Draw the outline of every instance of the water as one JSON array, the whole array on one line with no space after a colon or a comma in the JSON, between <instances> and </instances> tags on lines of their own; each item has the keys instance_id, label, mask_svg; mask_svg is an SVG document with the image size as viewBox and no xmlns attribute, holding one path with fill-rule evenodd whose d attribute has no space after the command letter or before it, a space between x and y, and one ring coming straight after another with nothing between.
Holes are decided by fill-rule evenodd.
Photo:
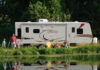
<instances>
[{"instance_id":1,"label":"water","mask_svg":"<svg viewBox=\"0 0 100 70\"><path fill-rule=\"evenodd\" d=\"M72 56L52 56L54 57L50 56L46 57L48 56L41 56L25 57L16 57L10 58L4 57L0 57L0 70L100 70L100 56L98 55L76 55Z\"/></svg>"}]
</instances>

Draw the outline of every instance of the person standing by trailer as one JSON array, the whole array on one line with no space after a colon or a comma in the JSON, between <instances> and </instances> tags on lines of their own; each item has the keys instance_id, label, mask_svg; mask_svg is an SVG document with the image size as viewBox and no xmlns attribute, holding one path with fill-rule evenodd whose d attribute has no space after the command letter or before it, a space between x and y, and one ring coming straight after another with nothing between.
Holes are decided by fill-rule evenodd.
<instances>
[{"instance_id":1,"label":"person standing by trailer","mask_svg":"<svg viewBox=\"0 0 100 70\"><path fill-rule=\"evenodd\" d=\"M20 40L18 38L16 41L16 45L19 50L20 48Z\"/></svg>"},{"instance_id":2,"label":"person standing by trailer","mask_svg":"<svg viewBox=\"0 0 100 70\"><path fill-rule=\"evenodd\" d=\"M11 45L11 46L14 50L16 46L16 38L14 33L10 39Z\"/></svg>"},{"instance_id":3,"label":"person standing by trailer","mask_svg":"<svg viewBox=\"0 0 100 70\"><path fill-rule=\"evenodd\" d=\"M6 39L4 37L2 44L2 48L6 48Z\"/></svg>"}]
</instances>

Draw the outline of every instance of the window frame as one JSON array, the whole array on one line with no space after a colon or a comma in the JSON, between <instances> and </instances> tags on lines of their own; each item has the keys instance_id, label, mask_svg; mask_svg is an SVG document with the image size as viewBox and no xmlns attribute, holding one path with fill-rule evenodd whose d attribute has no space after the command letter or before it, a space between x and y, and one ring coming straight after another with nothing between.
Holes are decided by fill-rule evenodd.
<instances>
[{"instance_id":1,"label":"window frame","mask_svg":"<svg viewBox=\"0 0 100 70\"><path fill-rule=\"evenodd\" d=\"M40 29L33 29L33 33L37 34L40 33Z\"/></svg>"},{"instance_id":2,"label":"window frame","mask_svg":"<svg viewBox=\"0 0 100 70\"><path fill-rule=\"evenodd\" d=\"M75 33L75 27L72 27L72 33Z\"/></svg>"},{"instance_id":3,"label":"window frame","mask_svg":"<svg viewBox=\"0 0 100 70\"><path fill-rule=\"evenodd\" d=\"M78 28L77 30L77 34L83 34L83 28ZM80 31L79 32L79 30L80 30Z\"/></svg>"},{"instance_id":4,"label":"window frame","mask_svg":"<svg viewBox=\"0 0 100 70\"><path fill-rule=\"evenodd\" d=\"M29 27L26 27L25 29L26 33L29 33Z\"/></svg>"}]
</instances>

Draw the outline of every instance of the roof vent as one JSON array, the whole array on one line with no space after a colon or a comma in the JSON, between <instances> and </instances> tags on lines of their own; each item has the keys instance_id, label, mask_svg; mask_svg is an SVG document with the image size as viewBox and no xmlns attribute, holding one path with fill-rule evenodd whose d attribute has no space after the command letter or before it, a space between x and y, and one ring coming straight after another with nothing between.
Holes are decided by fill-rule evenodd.
<instances>
[{"instance_id":1,"label":"roof vent","mask_svg":"<svg viewBox=\"0 0 100 70\"><path fill-rule=\"evenodd\" d=\"M46 19L39 19L39 22L48 22L48 20Z\"/></svg>"},{"instance_id":2,"label":"roof vent","mask_svg":"<svg viewBox=\"0 0 100 70\"><path fill-rule=\"evenodd\" d=\"M27 21L29 23L32 21Z\"/></svg>"},{"instance_id":3,"label":"roof vent","mask_svg":"<svg viewBox=\"0 0 100 70\"><path fill-rule=\"evenodd\" d=\"M78 23L78 21L75 21L75 23Z\"/></svg>"}]
</instances>

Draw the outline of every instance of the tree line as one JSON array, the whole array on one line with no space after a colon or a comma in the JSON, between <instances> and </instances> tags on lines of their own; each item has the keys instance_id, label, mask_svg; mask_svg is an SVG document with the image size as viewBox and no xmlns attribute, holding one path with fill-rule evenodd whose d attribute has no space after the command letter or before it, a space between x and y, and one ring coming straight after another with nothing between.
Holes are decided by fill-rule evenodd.
<instances>
[{"instance_id":1,"label":"tree line","mask_svg":"<svg viewBox=\"0 0 100 70\"><path fill-rule=\"evenodd\" d=\"M38 19L42 18L46 18L50 21L81 21L88 22L90 23L92 27L94 37L95 36L100 37L100 30L99 26L100 18L99 20L100 16L100 0L0 0L0 25L3 24L14 24L16 20L17 21L23 21L21 22L26 21L38 21Z\"/></svg>"}]
</instances>

